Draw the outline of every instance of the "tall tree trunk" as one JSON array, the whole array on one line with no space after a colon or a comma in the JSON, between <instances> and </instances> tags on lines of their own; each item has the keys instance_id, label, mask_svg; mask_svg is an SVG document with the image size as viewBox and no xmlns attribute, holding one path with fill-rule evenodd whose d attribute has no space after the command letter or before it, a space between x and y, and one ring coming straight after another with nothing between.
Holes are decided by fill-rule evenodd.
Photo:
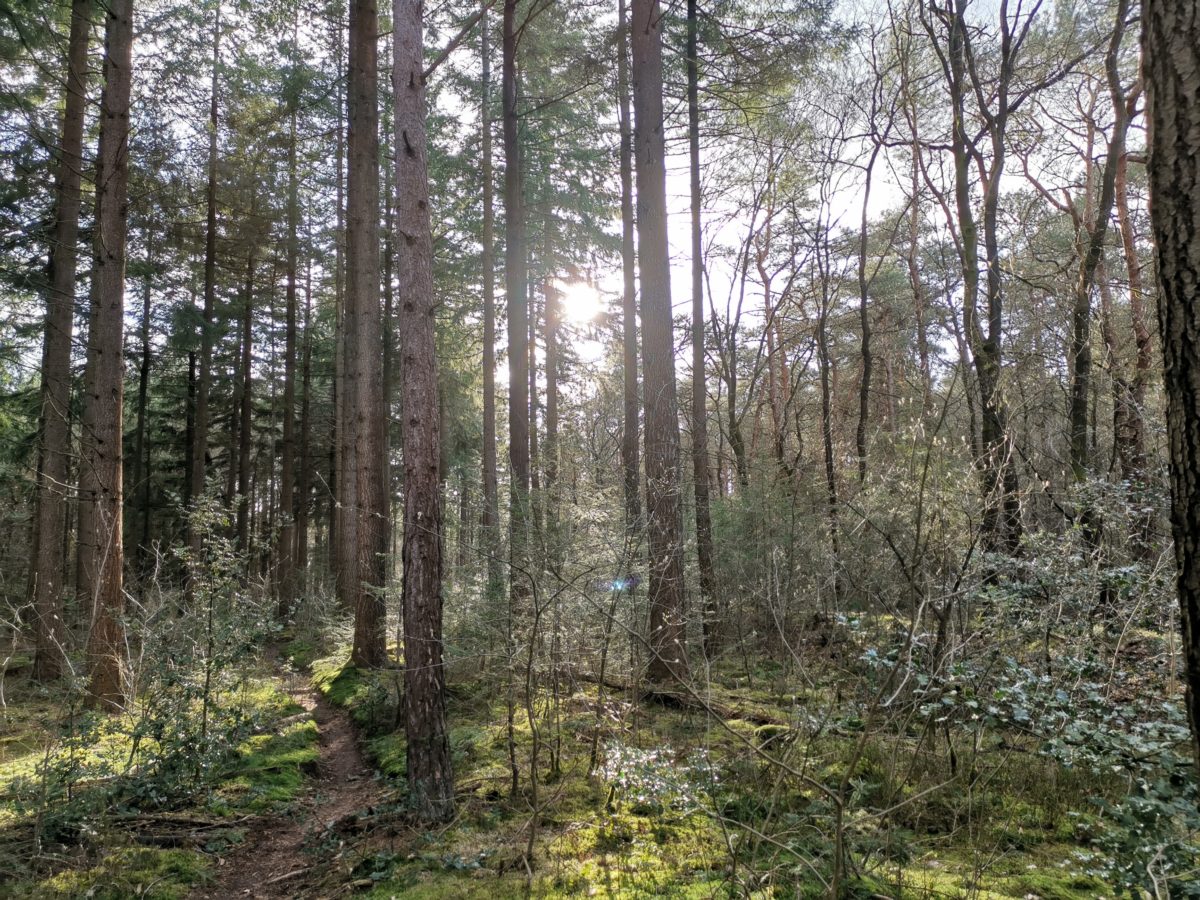
<instances>
[{"instance_id":1,"label":"tall tree trunk","mask_svg":"<svg viewBox=\"0 0 1200 900\"><path fill-rule=\"evenodd\" d=\"M81 453L80 494L95 539L86 550L85 561L93 588L91 629L88 640L89 702L107 710L122 710L129 700L128 655L124 625L122 512L123 490L122 453L124 370L123 347L125 259L127 225L128 149L132 70L133 16L131 0L109 0L105 34L104 83L100 106L100 128L96 167L96 201L94 261Z\"/></svg>"},{"instance_id":2,"label":"tall tree trunk","mask_svg":"<svg viewBox=\"0 0 1200 900\"><path fill-rule=\"evenodd\" d=\"M841 599L840 505L834 443L833 378L833 363L830 352L828 334L828 323L830 308L830 301L827 277L828 267L826 258L825 272L822 273L821 304L818 315L816 338L821 400L821 419L823 454L826 494L826 508L831 552L834 569L834 598L836 603ZM827 248L816 251L820 253L828 253Z\"/></svg>"},{"instance_id":3,"label":"tall tree trunk","mask_svg":"<svg viewBox=\"0 0 1200 900\"><path fill-rule=\"evenodd\" d=\"M497 439L496 434L496 328L495 273L494 180L492 151L491 86L491 50L488 14L491 0L483 0L480 22L481 38L481 125L483 200L482 267L484 314L483 357L483 435L482 462L484 551L487 557L487 577L486 596L493 601L499 598L503 589L503 578L500 554Z\"/></svg>"},{"instance_id":4,"label":"tall tree trunk","mask_svg":"<svg viewBox=\"0 0 1200 900\"><path fill-rule=\"evenodd\" d=\"M392 42L389 38L385 96L383 100L382 149L384 180L383 190L384 218L382 245L382 287L383 293L382 348L383 406L385 446L391 448L393 440L393 423L397 361L396 294L394 286L395 241L396 233L394 174L394 166L386 165L386 160L394 160L394 144L395 130L393 126L394 98L391 86L392 69L394 62ZM398 493L393 490L394 484L390 453L385 453L383 477L389 510L387 542L389 563L386 568L385 590L389 589L394 576L396 560L396 547L391 527L397 513L395 506ZM397 439L403 439L401 429Z\"/></svg>"},{"instance_id":5,"label":"tall tree trunk","mask_svg":"<svg viewBox=\"0 0 1200 900\"><path fill-rule=\"evenodd\" d=\"M1194 213L1200 203L1200 172L1194 163L1200 155L1200 132L1194 114L1200 106L1200 5L1194 0L1142 0L1142 56L1150 134L1149 151L1150 212L1155 240L1161 297L1159 305L1172 493L1171 513L1177 568L1177 586L1181 611L1187 709L1193 735L1193 750L1200 767L1200 304L1196 289L1200 279L1200 225Z\"/></svg>"},{"instance_id":6,"label":"tall tree trunk","mask_svg":"<svg viewBox=\"0 0 1200 900\"><path fill-rule=\"evenodd\" d=\"M329 563L334 582L336 595L344 608L348 609L344 548L345 541L343 533L348 515L349 498L346 493L346 463L343 457L346 440L345 279L344 245L345 237L345 132L343 80L339 78L336 86L337 120L335 147L336 213L334 286L334 325L335 329L334 374L332 389L333 410L330 449ZM333 27L335 31L334 48L335 66L340 73L343 69L344 61L342 19L335 15Z\"/></svg>"},{"instance_id":7,"label":"tall tree trunk","mask_svg":"<svg viewBox=\"0 0 1200 900\"><path fill-rule=\"evenodd\" d=\"M543 504L538 422L539 404L537 346L539 312L535 284L537 271L532 264L532 252L530 252L528 269L527 294L528 324L527 346L529 358L528 363L529 431L530 499L529 506L535 547L539 538L544 537L543 532L542 508Z\"/></svg>"},{"instance_id":8,"label":"tall tree trunk","mask_svg":"<svg viewBox=\"0 0 1200 900\"><path fill-rule=\"evenodd\" d=\"M299 457L299 482L297 494L295 540L295 563L298 587L306 592L308 585L308 559L310 504L312 485L311 432L312 380L312 261L310 257L306 261L306 273L301 376L301 399Z\"/></svg>"},{"instance_id":9,"label":"tall tree trunk","mask_svg":"<svg viewBox=\"0 0 1200 900\"><path fill-rule=\"evenodd\" d=\"M927 299L920 268L920 244L921 198L919 177L920 163L920 146L914 136L911 150L913 157L911 163L911 196L909 214L909 238L906 254L906 263L909 281L913 297L914 324L922 386L922 416L928 416L933 408L933 382L930 351L926 319Z\"/></svg>"},{"instance_id":10,"label":"tall tree trunk","mask_svg":"<svg viewBox=\"0 0 1200 900\"><path fill-rule=\"evenodd\" d=\"M623 416L621 452L623 469L626 529L630 536L639 528L641 516L639 442L640 404L638 394L638 361L635 235L632 160L632 125L630 103L628 34L629 30L626 0L618 0L617 83L620 134L620 168L622 231L621 249L623 280L622 305L623 372Z\"/></svg>"},{"instance_id":11,"label":"tall tree trunk","mask_svg":"<svg viewBox=\"0 0 1200 900\"><path fill-rule=\"evenodd\" d=\"M692 348L692 456L695 508L697 555L706 649L711 649L716 626L714 553L710 507L707 417L707 392L703 281L703 253L702 242L698 80L698 19L697 0L687 0L687 79L691 222L691 280L692 302L691 340Z\"/></svg>"},{"instance_id":12,"label":"tall tree trunk","mask_svg":"<svg viewBox=\"0 0 1200 900\"><path fill-rule=\"evenodd\" d=\"M1141 262L1128 201L1128 154L1122 154L1117 163L1115 190L1115 202L1129 287L1131 321L1135 347L1134 369L1131 377L1114 379L1115 402L1123 427L1116 437L1118 452L1122 465L1122 476L1130 485L1133 505L1141 509L1153 509L1146 499L1147 487L1147 465L1145 403L1152 365L1151 334L1146 322L1146 296L1143 283ZM1138 515L1134 537L1135 553L1146 559L1153 553L1152 538L1154 516L1152 512ZM1132 91L1127 103L1135 100ZM1127 116L1133 111L1127 108Z\"/></svg>"},{"instance_id":13,"label":"tall tree trunk","mask_svg":"<svg viewBox=\"0 0 1200 900\"><path fill-rule=\"evenodd\" d=\"M530 491L528 353L528 313L524 210L517 102L517 35L516 16L518 0L504 0L502 63L503 138L505 161L504 192L505 220L505 271L508 342L509 391L510 531L510 593L514 609L519 607L531 590L524 572L526 566L529 495Z\"/></svg>"},{"instance_id":14,"label":"tall tree trunk","mask_svg":"<svg viewBox=\"0 0 1200 900\"><path fill-rule=\"evenodd\" d=\"M240 412L243 394L242 373L240 354L244 339L243 316L239 315L236 335L235 358L231 365L232 394L228 422L228 463L226 470L223 500L226 507L231 510L236 510L237 502L237 482L238 472L237 457L239 442Z\"/></svg>"},{"instance_id":15,"label":"tall tree trunk","mask_svg":"<svg viewBox=\"0 0 1200 900\"><path fill-rule=\"evenodd\" d=\"M431 223L429 210L421 0L393 0L394 41L393 85L395 106L397 219L400 237L398 267L402 279L400 294L404 417L403 440L405 471L403 550L403 641L405 661L405 706L408 793L421 821L446 822L453 816L454 792L445 714L445 680L442 632L442 513L439 492L440 442Z\"/></svg>"},{"instance_id":16,"label":"tall tree trunk","mask_svg":"<svg viewBox=\"0 0 1200 900\"><path fill-rule=\"evenodd\" d=\"M858 458L858 479L861 484L866 482L868 458L867 434L874 359L871 344L871 318L869 304L869 293L871 282L867 272L869 205L873 169L881 148L881 143L874 143L865 170L865 180L860 219L857 276L859 292L859 304L861 339L861 377L859 393L859 411L856 429L856 450Z\"/></svg>"},{"instance_id":17,"label":"tall tree trunk","mask_svg":"<svg viewBox=\"0 0 1200 900\"><path fill-rule=\"evenodd\" d=\"M682 517L678 409L676 390L667 221L662 66L662 14L658 0L633 0L631 19L633 102L635 113L635 169L637 180L637 224L640 253L642 341L645 417L645 455L649 546L650 662L648 675L652 681L663 683L681 680L687 676L688 664L685 645Z\"/></svg>"},{"instance_id":18,"label":"tall tree trunk","mask_svg":"<svg viewBox=\"0 0 1200 900\"><path fill-rule=\"evenodd\" d=\"M242 320L241 327L239 408L236 413L240 418L237 430L237 448L236 531L238 551L243 554L248 554L250 547L252 499L251 494L251 474L252 418L253 404L252 365L255 258L254 241L249 239L243 294ZM253 218L256 198L252 198L251 213Z\"/></svg>"},{"instance_id":19,"label":"tall tree trunk","mask_svg":"<svg viewBox=\"0 0 1200 900\"><path fill-rule=\"evenodd\" d=\"M142 308L139 331L140 355L138 378L136 423L134 445L133 488L136 493L136 503L134 509L143 524L143 529L129 528L134 535L133 542L134 571L140 584L145 568L145 562L148 549L150 491L149 486L149 462L146 439L149 392L149 380L152 357L152 351L150 339L151 327L152 276L154 270L155 246L151 230L147 237L145 269L143 277ZM136 520L132 514L129 525L135 526Z\"/></svg>"},{"instance_id":20,"label":"tall tree trunk","mask_svg":"<svg viewBox=\"0 0 1200 900\"><path fill-rule=\"evenodd\" d=\"M470 583L469 560L469 553L472 541L471 498L469 471L465 466L459 468L458 515L455 567L456 576L461 584L466 585Z\"/></svg>"},{"instance_id":21,"label":"tall tree trunk","mask_svg":"<svg viewBox=\"0 0 1200 900\"><path fill-rule=\"evenodd\" d=\"M964 0L956 0L950 19L947 51L949 82L953 113L954 194L960 234L960 259L963 270L963 327L975 366L980 403L982 458L980 462L984 501L982 530L985 549L1014 553L1019 545L1021 529L1017 476L1007 424L1007 409L1001 392L1003 299L997 227L999 192L1006 152L1005 128L1008 112L1007 81L1001 87L997 113L988 113L992 157L986 178L983 202L982 231L986 268L986 332L981 324L978 307L980 288L979 256L980 230L973 207L971 177L973 147L965 117L965 98L972 88L968 81L966 5ZM1011 78L1011 54L1002 66Z\"/></svg>"},{"instance_id":22,"label":"tall tree trunk","mask_svg":"<svg viewBox=\"0 0 1200 900\"><path fill-rule=\"evenodd\" d=\"M386 480L386 429L384 423L382 364L382 320L379 299L379 193L378 78L377 63L378 15L375 0L356 0L350 5L348 218L347 241L348 277L345 318L346 414L347 431L354 448L342 464L354 467L346 485L353 483L353 499L342 538L348 563L354 557L354 569L345 579L355 622L351 661L359 667L379 667L386 663L384 584L390 513Z\"/></svg>"},{"instance_id":23,"label":"tall tree trunk","mask_svg":"<svg viewBox=\"0 0 1200 900\"><path fill-rule=\"evenodd\" d=\"M294 104L289 119L285 319L285 333L282 437L280 467L280 524L277 548L277 590L279 605L278 612L281 619L286 619L291 613L296 594L295 573L295 417L298 300L297 295L298 239L299 208L298 203L296 112Z\"/></svg>"},{"instance_id":24,"label":"tall tree trunk","mask_svg":"<svg viewBox=\"0 0 1200 900\"><path fill-rule=\"evenodd\" d=\"M1102 172L1099 195L1094 205L1094 214L1090 221L1085 221L1086 237L1075 282L1070 353L1072 359L1069 413L1070 432L1069 457L1074 480L1079 483L1085 482L1089 469L1088 421L1092 363L1091 342L1092 293L1115 200L1116 176L1118 165L1124 154L1128 118L1119 69L1119 53L1128 14L1128 0L1118 0L1115 26L1105 57L1105 68L1115 116ZM1095 510L1086 506L1081 512L1084 529L1092 543L1098 540Z\"/></svg>"},{"instance_id":25,"label":"tall tree trunk","mask_svg":"<svg viewBox=\"0 0 1200 900\"><path fill-rule=\"evenodd\" d=\"M216 204L218 160L218 98L222 3L217 0L213 30L209 107L209 138L207 166L205 250L204 257L202 322L200 327L201 347L198 368L190 478L190 496L194 505L204 494L207 469L209 420L209 395L211 386L213 343L215 328L217 211ZM188 524L188 541L192 559L198 560L201 550L201 536L193 526ZM192 589L189 577L189 600Z\"/></svg>"},{"instance_id":26,"label":"tall tree trunk","mask_svg":"<svg viewBox=\"0 0 1200 900\"><path fill-rule=\"evenodd\" d=\"M559 336L560 316L558 291L553 282L553 272L550 254L550 242L551 216L546 214L547 267L543 282L546 398L544 463L546 534L547 558L556 572L561 561L558 525L559 429Z\"/></svg>"},{"instance_id":27,"label":"tall tree trunk","mask_svg":"<svg viewBox=\"0 0 1200 900\"><path fill-rule=\"evenodd\" d=\"M31 574L31 590L35 621L34 678L41 681L57 680L67 669L66 635L62 598L66 557L62 536L66 528L70 443L69 413L71 384L71 355L81 198L82 145L86 105L87 60L93 0L73 0L67 59L65 100L56 179L54 241L50 249L50 268L43 344L37 505L33 542L35 549Z\"/></svg>"}]
</instances>

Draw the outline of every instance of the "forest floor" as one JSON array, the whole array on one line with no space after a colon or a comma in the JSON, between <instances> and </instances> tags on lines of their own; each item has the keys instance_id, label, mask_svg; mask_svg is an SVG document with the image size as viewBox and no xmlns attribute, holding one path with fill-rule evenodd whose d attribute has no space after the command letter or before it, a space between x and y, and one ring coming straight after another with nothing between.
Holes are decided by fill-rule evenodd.
<instances>
[{"instance_id":1,"label":"forest floor","mask_svg":"<svg viewBox=\"0 0 1200 900\"><path fill-rule=\"evenodd\" d=\"M297 704L315 720L319 736L315 775L309 777L305 788L289 809L259 819L243 844L235 846L232 852L217 859L214 881L196 888L190 896L196 900L244 897L262 900L293 897L306 892L318 871L312 848L320 843L322 834L336 831L339 825L380 802L383 791L362 753L357 733L346 711L334 708L306 677L298 686L294 681L288 692Z\"/></svg>"},{"instance_id":2,"label":"forest floor","mask_svg":"<svg viewBox=\"0 0 1200 900\"><path fill-rule=\"evenodd\" d=\"M396 724L399 672L354 670L345 648L294 641L276 657L230 665L222 705L238 735L194 788L171 795L189 775L171 767L168 729L142 727L152 714L144 708L122 724L74 725L76 713L19 673L5 678L0 733L0 873L0 897L189 900L365 897L374 900L505 900L528 897L818 898L828 894L819 866L829 857L831 812L816 793L767 760L780 757L811 783L838 785L857 735L840 728L802 745L797 727L771 723L802 720L812 698L795 693L795 683L766 671L711 683L709 708L660 702L564 675L550 678L529 706L518 702L510 723L503 678L464 669L450 672L450 739L458 795L456 820L434 831L412 825L404 803L404 739ZM896 745L867 744L853 790L865 800L847 813L848 833L862 861L853 897L1085 900L1106 896L1105 886L1075 863L1094 779L1030 762L988 769L986 787L972 792L950 787L898 805L885 830L874 825L866 803L881 803ZM930 783L948 778L932 756L926 764ZM513 754L521 773L519 790L510 788ZM137 740L152 741L139 765ZM896 789L915 798L924 785ZM54 799L64 781L74 786Z\"/></svg>"}]
</instances>

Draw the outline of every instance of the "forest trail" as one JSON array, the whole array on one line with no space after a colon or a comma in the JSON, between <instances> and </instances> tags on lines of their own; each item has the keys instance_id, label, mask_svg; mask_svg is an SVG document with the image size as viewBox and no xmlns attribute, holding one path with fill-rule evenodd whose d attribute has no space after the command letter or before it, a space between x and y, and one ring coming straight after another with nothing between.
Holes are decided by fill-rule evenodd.
<instances>
[{"instance_id":1,"label":"forest trail","mask_svg":"<svg viewBox=\"0 0 1200 900\"><path fill-rule=\"evenodd\" d=\"M265 816L255 823L240 846L216 861L216 880L191 891L190 900L223 900L227 898L250 898L266 900L304 896L323 873L316 851L328 835L336 834L336 824L379 803L383 790L360 750L356 732L346 712L331 705L304 675L293 674L289 677L288 692L316 721L319 732L319 756L316 773L310 780L308 791L291 811Z\"/></svg>"}]
</instances>

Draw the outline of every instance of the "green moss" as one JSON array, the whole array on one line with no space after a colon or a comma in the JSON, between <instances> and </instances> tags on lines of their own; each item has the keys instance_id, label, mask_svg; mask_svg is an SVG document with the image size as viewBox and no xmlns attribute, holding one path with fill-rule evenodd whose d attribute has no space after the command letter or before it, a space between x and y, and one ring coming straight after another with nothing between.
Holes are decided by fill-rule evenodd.
<instances>
[{"instance_id":1,"label":"green moss","mask_svg":"<svg viewBox=\"0 0 1200 900\"><path fill-rule=\"evenodd\" d=\"M236 807L259 811L290 802L303 790L307 776L315 772L319 753L317 745L319 734L315 721L308 719L291 725L279 733L252 736L239 746L237 756L217 795L217 807Z\"/></svg>"},{"instance_id":2,"label":"green moss","mask_svg":"<svg viewBox=\"0 0 1200 900\"><path fill-rule=\"evenodd\" d=\"M785 726L769 724L756 728L754 734L755 743L761 747L776 747L786 741L792 733L792 729Z\"/></svg>"},{"instance_id":3,"label":"green moss","mask_svg":"<svg viewBox=\"0 0 1200 900\"><path fill-rule=\"evenodd\" d=\"M388 777L398 779L404 778L406 773L406 742L402 732L381 735L368 741L366 745L367 752L375 767L379 772Z\"/></svg>"},{"instance_id":4,"label":"green moss","mask_svg":"<svg viewBox=\"0 0 1200 900\"><path fill-rule=\"evenodd\" d=\"M319 650L313 641L303 637L298 637L289 641L283 648L283 655L297 668L304 669L308 668L318 656Z\"/></svg>"},{"instance_id":5,"label":"green moss","mask_svg":"<svg viewBox=\"0 0 1200 900\"><path fill-rule=\"evenodd\" d=\"M152 900L178 900L187 896L193 886L208 880L209 864L204 855L196 851L144 849L124 849L108 855L98 866L83 870L61 872L35 885L27 885L28 893L15 893L11 896L27 896L33 898L67 898L88 897L97 900L123 900L130 897L148 898Z\"/></svg>"},{"instance_id":6,"label":"green moss","mask_svg":"<svg viewBox=\"0 0 1200 900\"><path fill-rule=\"evenodd\" d=\"M1106 885L1097 879L1070 872L1067 868L1059 869L1051 867L1043 868L1035 867L1024 874L1003 880L1003 885L1013 897L1037 896L1041 900L1090 900L1104 893Z\"/></svg>"},{"instance_id":7,"label":"green moss","mask_svg":"<svg viewBox=\"0 0 1200 900\"><path fill-rule=\"evenodd\" d=\"M436 873L423 870L412 870L383 881L362 896L371 900L389 900L402 897L406 900L518 900L527 896L525 879L514 874L497 879L495 872L485 871L473 874L449 873ZM534 896L547 896L536 892Z\"/></svg>"}]
</instances>

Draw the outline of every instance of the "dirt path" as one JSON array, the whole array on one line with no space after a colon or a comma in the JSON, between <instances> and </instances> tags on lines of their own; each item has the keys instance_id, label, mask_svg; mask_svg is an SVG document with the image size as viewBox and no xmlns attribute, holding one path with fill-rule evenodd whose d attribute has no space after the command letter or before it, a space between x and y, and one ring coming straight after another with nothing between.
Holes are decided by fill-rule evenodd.
<instances>
[{"instance_id":1,"label":"dirt path","mask_svg":"<svg viewBox=\"0 0 1200 900\"><path fill-rule=\"evenodd\" d=\"M192 891L191 900L223 900L227 898L253 898L259 900L305 896L322 876L320 853L314 852L322 843L322 834L342 819L376 804L382 792L359 748L353 726L345 713L328 704L303 676L292 676L295 680L288 690L298 704L314 715L319 731L318 773L305 797L286 815L267 816L255 821L248 830L245 842L216 862L216 881Z\"/></svg>"}]
</instances>

